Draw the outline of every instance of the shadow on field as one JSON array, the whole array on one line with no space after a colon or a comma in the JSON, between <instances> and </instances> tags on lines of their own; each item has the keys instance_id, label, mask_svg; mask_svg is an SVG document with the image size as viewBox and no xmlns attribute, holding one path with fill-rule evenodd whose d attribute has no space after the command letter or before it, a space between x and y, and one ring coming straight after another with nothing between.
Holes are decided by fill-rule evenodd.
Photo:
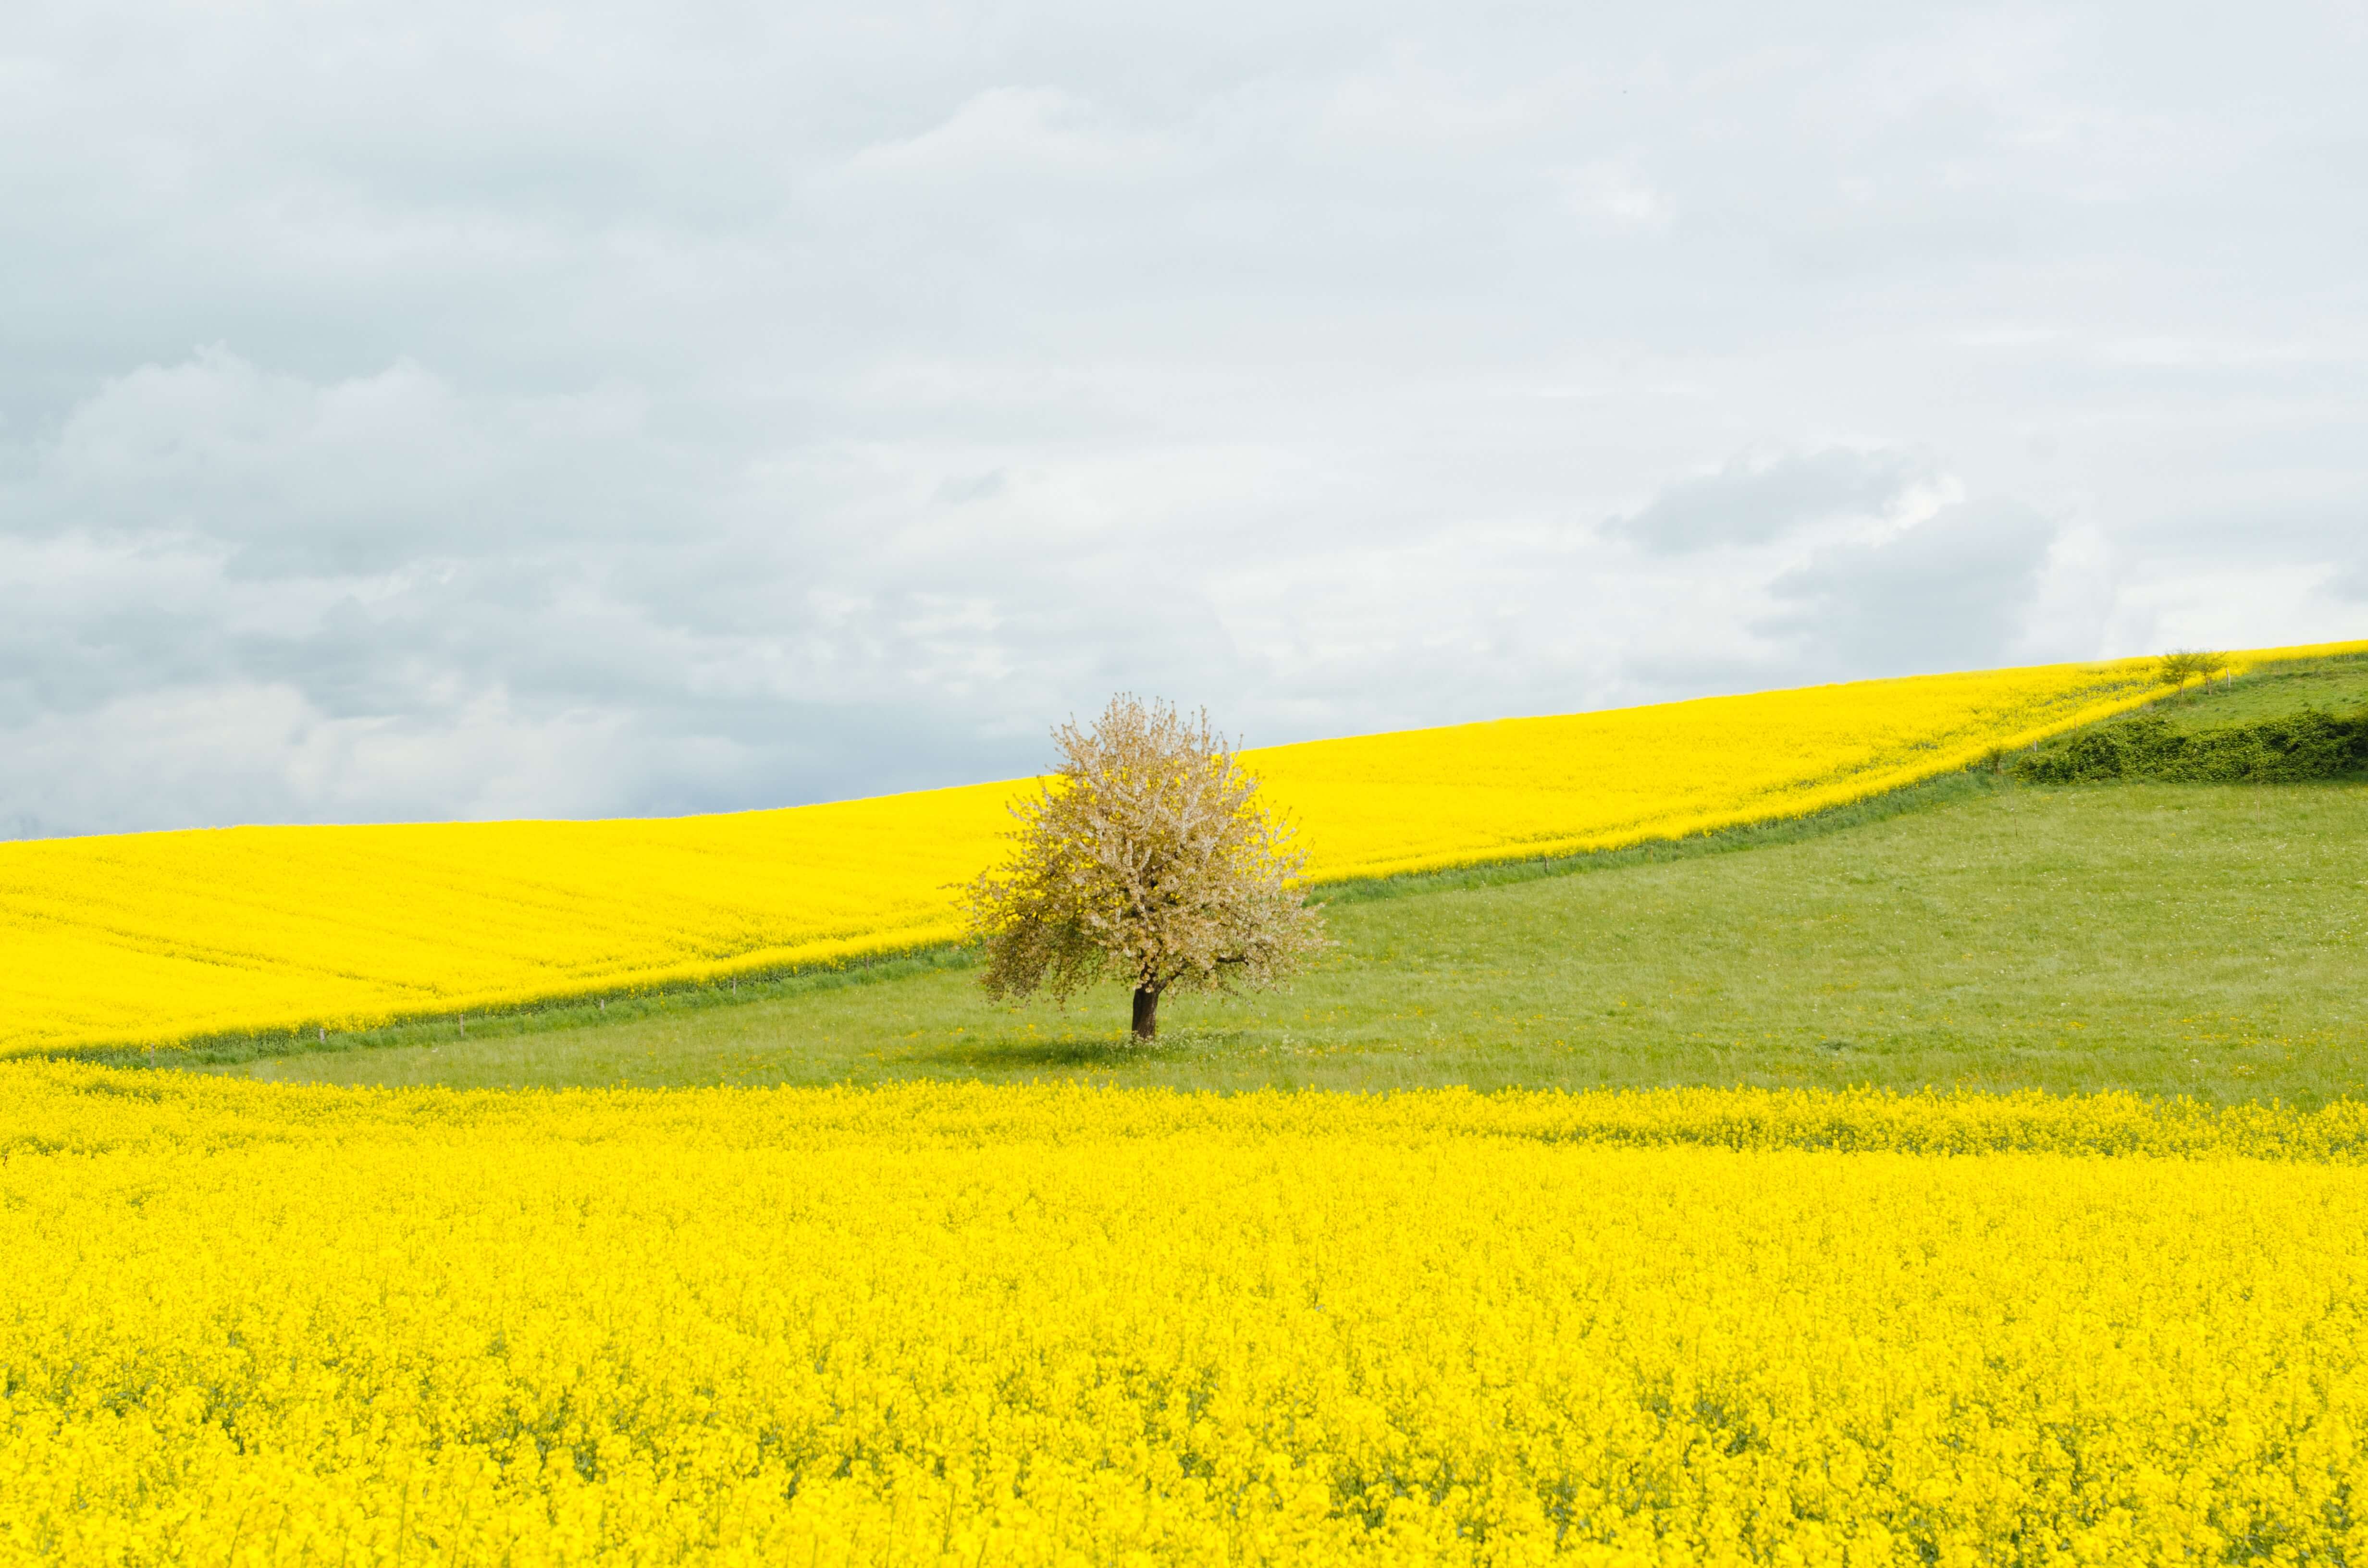
<instances>
[{"instance_id":1,"label":"shadow on field","mask_svg":"<svg viewBox=\"0 0 2368 1568\"><path fill-rule=\"evenodd\" d=\"M1214 1056L1244 1053L1252 1044L1251 1030L1174 1030L1144 1045L1122 1030L1100 1037L1058 1036L1019 1033L982 1036L913 1051L903 1057L908 1062L938 1068L967 1069L988 1072L1035 1069L1099 1070L1119 1071L1202 1061Z\"/></svg>"}]
</instances>

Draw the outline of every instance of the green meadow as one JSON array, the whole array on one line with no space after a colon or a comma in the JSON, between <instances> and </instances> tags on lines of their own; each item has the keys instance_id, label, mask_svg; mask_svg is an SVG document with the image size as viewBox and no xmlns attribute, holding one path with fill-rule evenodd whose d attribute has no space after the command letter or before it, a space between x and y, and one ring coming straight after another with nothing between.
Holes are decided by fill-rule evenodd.
<instances>
[{"instance_id":1,"label":"green meadow","mask_svg":"<svg viewBox=\"0 0 2368 1568\"><path fill-rule=\"evenodd\" d=\"M2258 786L2038 786L1983 769L1815 819L1614 854L1326 890L1335 953L1290 991L1233 999L1172 997L1153 1046L1127 1038L1124 997L1115 989L1059 1008L988 1003L959 952L723 990L330 1038L328 1048L271 1056L235 1047L156 1060L276 1081L470 1086L866 1083L923 1076L1003 1081L1053 1078L1192 1089L1872 1085L1896 1089L2096 1091L2314 1104L2368 1094L2368 778ZM2180 725L2204 726L2368 701L2368 660L2351 658L2271 671L2157 705Z\"/></svg>"}]
</instances>

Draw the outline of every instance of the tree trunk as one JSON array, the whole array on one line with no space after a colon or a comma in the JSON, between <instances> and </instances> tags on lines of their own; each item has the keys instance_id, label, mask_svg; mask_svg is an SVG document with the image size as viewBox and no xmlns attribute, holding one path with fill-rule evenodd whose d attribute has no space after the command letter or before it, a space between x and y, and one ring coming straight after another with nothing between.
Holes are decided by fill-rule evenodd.
<instances>
[{"instance_id":1,"label":"tree trunk","mask_svg":"<svg viewBox=\"0 0 2368 1568\"><path fill-rule=\"evenodd\" d=\"M1133 993L1132 1027L1135 1040L1147 1042L1155 1038L1156 1028L1156 1011L1160 992L1157 988L1139 986Z\"/></svg>"}]
</instances>

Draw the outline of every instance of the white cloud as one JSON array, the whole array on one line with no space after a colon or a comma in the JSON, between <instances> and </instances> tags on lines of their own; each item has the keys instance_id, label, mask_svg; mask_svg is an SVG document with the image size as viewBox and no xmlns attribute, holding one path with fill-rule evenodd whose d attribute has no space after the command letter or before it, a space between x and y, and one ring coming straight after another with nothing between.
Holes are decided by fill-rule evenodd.
<instances>
[{"instance_id":1,"label":"white cloud","mask_svg":"<svg viewBox=\"0 0 2368 1568\"><path fill-rule=\"evenodd\" d=\"M1156 145L1130 144L1098 125L1090 103L1057 89L995 87L970 98L943 121L917 134L866 147L846 164L849 176L944 179L975 179L998 176L1123 175Z\"/></svg>"},{"instance_id":2,"label":"white cloud","mask_svg":"<svg viewBox=\"0 0 2368 1568\"><path fill-rule=\"evenodd\" d=\"M1572 171L1565 179L1569 202L1580 214L1618 229L1656 230L1667 227L1677 216L1674 200L1630 165L1621 161L1599 161Z\"/></svg>"}]
</instances>

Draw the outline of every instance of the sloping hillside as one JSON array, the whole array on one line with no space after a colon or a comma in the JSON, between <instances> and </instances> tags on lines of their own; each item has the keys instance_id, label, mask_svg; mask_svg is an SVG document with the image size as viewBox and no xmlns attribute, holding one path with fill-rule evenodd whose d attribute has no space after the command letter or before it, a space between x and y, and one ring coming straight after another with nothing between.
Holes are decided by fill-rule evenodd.
<instances>
[{"instance_id":1,"label":"sloping hillside","mask_svg":"<svg viewBox=\"0 0 2368 1568\"><path fill-rule=\"evenodd\" d=\"M964 972L891 965L871 984L831 974L745 988L736 1006L712 992L457 1026L448 1022L367 1036L381 1047L223 1065L258 1075L349 1082L484 1085L779 1083L1059 1076L1200 1088L1716 1085L2098 1089L2309 1104L2368 1093L2368 1019L2358 985L2368 936L2368 785L2031 787L1981 767L1824 818L1565 862L1565 876L1510 867L1339 889L1329 915L1345 949L1336 962L1283 994L1227 1004L1178 997L1156 1049L1128 1041L1122 997L1089 997L1067 1012L989 1006ZM2256 719L2280 710L2242 681L2179 710L2207 725L2216 709Z\"/></svg>"},{"instance_id":2,"label":"sloping hillside","mask_svg":"<svg viewBox=\"0 0 2368 1568\"><path fill-rule=\"evenodd\" d=\"M950 888L996 857L1011 783L769 812L675 820L233 829L0 845L0 931L11 960L0 976L0 1053L367 1025L768 972L945 942L957 932ZM1884 792L2129 708L2152 695L2145 660L1883 681L1332 741L1253 752L1247 758L1301 824L1319 881L1554 855L1790 817ZM2270 650L2245 656L2256 665L2305 651Z\"/></svg>"}]
</instances>

